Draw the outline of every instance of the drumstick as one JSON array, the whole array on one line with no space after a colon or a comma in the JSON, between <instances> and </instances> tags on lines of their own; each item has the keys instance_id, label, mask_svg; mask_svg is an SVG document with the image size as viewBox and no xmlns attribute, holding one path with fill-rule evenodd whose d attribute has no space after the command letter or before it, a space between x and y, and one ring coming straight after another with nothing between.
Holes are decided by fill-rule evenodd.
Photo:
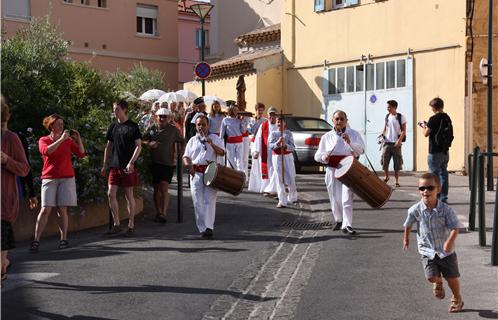
<instances>
[{"instance_id":1,"label":"drumstick","mask_svg":"<svg viewBox=\"0 0 498 320\"><path fill-rule=\"evenodd\" d=\"M281 158L282 176L282 182L285 189L285 169L284 149L284 145L286 144L282 144L281 149ZM281 137L283 140L283 110L281 110L280 119L280 129Z\"/></svg>"}]
</instances>

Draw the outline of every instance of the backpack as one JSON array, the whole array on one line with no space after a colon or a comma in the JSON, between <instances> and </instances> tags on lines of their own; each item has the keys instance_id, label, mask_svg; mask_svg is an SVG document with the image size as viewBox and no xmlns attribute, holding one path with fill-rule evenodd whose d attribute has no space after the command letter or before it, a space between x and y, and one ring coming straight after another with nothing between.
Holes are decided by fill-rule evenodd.
<instances>
[{"instance_id":1,"label":"backpack","mask_svg":"<svg viewBox=\"0 0 498 320\"><path fill-rule=\"evenodd\" d=\"M448 115L444 114L444 117L441 119L440 126L434 137L434 141L438 147L446 151L447 150L451 147L452 142L454 138L453 133L453 129L451 120Z\"/></svg>"},{"instance_id":2,"label":"backpack","mask_svg":"<svg viewBox=\"0 0 498 320\"><path fill-rule=\"evenodd\" d=\"M402 129L402 115L399 113L397 113L396 116L396 118L399 124L400 128L401 131ZM387 127L388 122L388 118L390 114L388 113L385 118L385 121ZM406 133L402 140L402 142L405 142L406 140Z\"/></svg>"}]
</instances>

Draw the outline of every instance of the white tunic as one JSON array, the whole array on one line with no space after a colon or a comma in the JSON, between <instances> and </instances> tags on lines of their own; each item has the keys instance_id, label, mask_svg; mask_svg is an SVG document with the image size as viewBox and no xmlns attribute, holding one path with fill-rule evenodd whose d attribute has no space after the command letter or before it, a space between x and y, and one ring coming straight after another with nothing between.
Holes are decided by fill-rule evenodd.
<instances>
[{"instance_id":1,"label":"white tunic","mask_svg":"<svg viewBox=\"0 0 498 320\"><path fill-rule=\"evenodd\" d=\"M318 149L315 154L315 161L322 163L327 164L327 158L331 155L349 155L358 156L364 152L364 143L360 134L347 126L345 132L349 137L352 142L348 145L342 137L342 134L332 130L322 136ZM342 228L352 225L352 216L353 194L351 190L334 177L335 168L328 166L326 168L325 181L331 205L332 214L337 222L342 222Z\"/></svg>"},{"instance_id":2,"label":"white tunic","mask_svg":"<svg viewBox=\"0 0 498 320\"><path fill-rule=\"evenodd\" d=\"M251 146L251 152L253 153L258 152L260 156L256 159L252 158L252 164L248 186L248 190L251 191L260 193L265 192L272 193L276 193L276 181L277 177L273 174L272 163L272 158L271 149L268 143L267 146L267 157L268 179L262 179L262 170L261 166L262 164L260 160L262 155L262 146L263 148L262 139L262 133L261 126L257 130L254 143ZM278 130L277 125L269 123L269 130L268 138L272 132ZM262 121L262 125L265 121Z\"/></svg>"},{"instance_id":3,"label":"white tunic","mask_svg":"<svg viewBox=\"0 0 498 320\"><path fill-rule=\"evenodd\" d=\"M213 188L205 186L203 182L203 173L195 172L194 177L190 176L190 182L191 194L194 207L196 222L199 232L204 232L207 228L214 229L217 190ZM216 161L216 154L212 146L208 144L197 134L188 141L183 157L191 159L192 163L196 165L206 165L212 161ZM217 135L209 134L209 137L215 145L223 149L223 143Z\"/></svg>"},{"instance_id":4,"label":"white tunic","mask_svg":"<svg viewBox=\"0 0 498 320\"><path fill-rule=\"evenodd\" d=\"M296 202L298 197L295 181L296 174L293 155L292 153L295 149L294 139L292 133L288 130L284 130L283 132L277 131L270 132L269 141L270 149L277 151L281 150L277 143L277 141L283 136L286 148L284 150L291 153L282 155L276 154L272 154L272 167L273 167L277 177L276 182L277 192L280 205L287 206L288 202ZM285 186L287 186L289 191L287 193Z\"/></svg>"}]
</instances>

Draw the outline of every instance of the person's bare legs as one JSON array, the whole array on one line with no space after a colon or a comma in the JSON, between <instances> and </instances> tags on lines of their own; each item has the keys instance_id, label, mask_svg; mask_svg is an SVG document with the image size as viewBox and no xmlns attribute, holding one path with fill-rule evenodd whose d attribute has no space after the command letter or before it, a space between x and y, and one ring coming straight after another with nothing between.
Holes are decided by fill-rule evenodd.
<instances>
[{"instance_id":1,"label":"person's bare legs","mask_svg":"<svg viewBox=\"0 0 498 320\"><path fill-rule=\"evenodd\" d=\"M388 169L387 169L385 170L384 171L384 181L386 181L386 183L389 179Z\"/></svg>"},{"instance_id":2,"label":"person's bare legs","mask_svg":"<svg viewBox=\"0 0 498 320\"><path fill-rule=\"evenodd\" d=\"M7 271L7 266L8 266L10 262L7 257L8 255L8 251L6 250L2 250L1 253L1 273L2 275L6 273Z\"/></svg>"},{"instance_id":3,"label":"person's bare legs","mask_svg":"<svg viewBox=\"0 0 498 320\"><path fill-rule=\"evenodd\" d=\"M125 196L127 203L127 207L129 215L129 217L128 228L133 229L134 229L134 222L135 208L136 206L134 196L134 187L125 187Z\"/></svg>"},{"instance_id":4,"label":"person's bare legs","mask_svg":"<svg viewBox=\"0 0 498 320\"><path fill-rule=\"evenodd\" d=\"M46 207L42 207L37 218L37 223L36 221L34 240L36 241L40 241L40 238L42 233L46 226L48 219L48 218L51 213L53 207L45 206Z\"/></svg>"},{"instance_id":5,"label":"person's bare legs","mask_svg":"<svg viewBox=\"0 0 498 320\"><path fill-rule=\"evenodd\" d=\"M68 220L67 207L58 207L57 210L59 230L60 232L61 240L67 240L68 222Z\"/></svg>"},{"instance_id":6,"label":"person's bare legs","mask_svg":"<svg viewBox=\"0 0 498 320\"><path fill-rule=\"evenodd\" d=\"M167 216L168 209L169 203L169 183L166 181L161 181L159 185L160 185L160 189L162 194L162 214L165 216Z\"/></svg>"},{"instance_id":7,"label":"person's bare legs","mask_svg":"<svg viewBox=\"0 0 498 320\"><path fill-rule=\"evenodd\" d=\"M117 199L117 194L118 186L114 185L108 185L108 191L107 195L108 195L109 204L112 214L115 226L119 226L120 224L119 211L119 205Z\"/></svg>"},{"instance_id":8,"label":"person's bare legs","mask_svg":"<svg viewBox=\"0 0 498 320\"><path fill-rule=\"evenodd\" d=\"M156 216L159 215L163 215L164 213L162 206L161 192L161 187L160 183L157 183L153 185L153 193L154 203L156 211Z\"/></svg>"},{"instance_id":9,"label":"person's bare legs","mask_svg":"<svg viewBox=\"0 0 498 320\"><path fill-rule=\"evenodd\" d=\"M459 301L462 299L460 291L460 288L459 279L455 277L453 278L445 278L448 284L448 285L452 291L453 297Z\"/></svg>"},{"instance_id":10,"label":"person's bare legs","mask_svg":"<svg viewBox=\"0 0 498 320\"><path fill-rule=\"evenodd\" d=\"M399 173L400 171L398 170L394 172L395 180L396 180L396 184L399 185Z\"/></svg>"}]
</instances>

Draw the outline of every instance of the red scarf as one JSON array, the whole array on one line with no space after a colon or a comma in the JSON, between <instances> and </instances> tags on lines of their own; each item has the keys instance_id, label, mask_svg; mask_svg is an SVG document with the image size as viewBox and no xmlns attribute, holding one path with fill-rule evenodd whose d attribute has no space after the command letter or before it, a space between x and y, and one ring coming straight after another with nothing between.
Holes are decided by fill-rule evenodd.
<instances>
[{"instance_id":1,"label":"red scarf","mask_svg":"<svg viewBox=\"0 0 498 320\"><path fill-rule=\"evenodd\" d=\"M269 120L267 120L261 125L262 135L262 145L261 158L260 156L261 162L261 166L262 178L266 180L268 179L268 162L267 164L268 158L268 147L269 125Z\"/></svg>"}]
</instances>

